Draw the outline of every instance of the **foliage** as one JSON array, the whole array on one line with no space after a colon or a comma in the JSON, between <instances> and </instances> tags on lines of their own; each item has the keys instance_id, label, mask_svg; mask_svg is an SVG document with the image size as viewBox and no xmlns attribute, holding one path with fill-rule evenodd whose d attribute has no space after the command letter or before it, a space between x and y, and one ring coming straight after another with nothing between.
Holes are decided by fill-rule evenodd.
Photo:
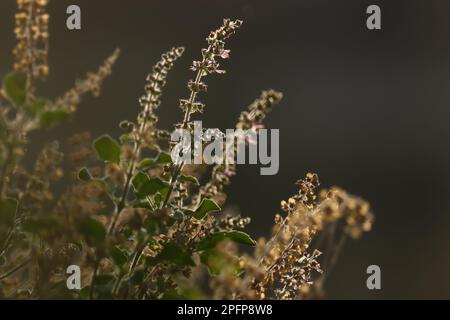
<instances>
[{"instance_id":1,"label":"foliage","mask_svg":"<svg viewBox=\"0 0 450 320\"><path fill-rule=\"evenodd\" d=\"M125 121L119 123L124 132L118 140L106 134L93 140L88 133L78 134L67 141L69 155L63 156L58 142L48 143L37 157L34 167L29 171L20 164L26 150L28 132L33 130L49 128L69 118L80 103L83 95L90 92L97 96L103 81L110 73L120 51L115 51L95 73L90 73L63 96L53 100L36 95L35 82L47 76L48 16L45 12L47 0L18 0L19 12L16 16L16 35L18 43L14 51L16 62L13 72L4 77L0 100L0 297L12 298L135 299L157 299L183 296L188 298L205 297L233 299L291 299L320 297L325 279L335 262L346 236L357 238L371 227L373 217L366 202L337 188L318 192L319 182L317 175L309 174L298 182L298 193L280 204L284 215L276 214L271 238L257 241L241 230L251 221L238 215L224 213L222 208L226 200L226 188L238 169L232 164L213 165L209 179L202 165L187 165L174 161L170 155L170 133L158 127L157 110L161 103L161 95L169 73L184 52L184 48L174 48L163 54L147 78L143 95L139 100L141 110L135 122ZM207 36L207 47L201 51L201 60L193 62L191 68L196 77L188 82L189 95L178 104L183 112L182 120L174 126L193 131L193 116L203 112L206 107L198 97L208 89L205 81L208 76L225 74L219 64L230 55L224 44L241 27L242 21L225 19L222 26ZM282 93L267 89L239 117L236 128L258 131L262 127L264 118L282 98ZM68 290L66 284L68 265L79 265L82 271L82 290ZM73 183L56 194L53 183L61 178L63 163L74 171ZM239 247L255 247L253 255L239 253ZM210 289L205 289L201 284L210 281Z\"/></svg>"}]
</instances>

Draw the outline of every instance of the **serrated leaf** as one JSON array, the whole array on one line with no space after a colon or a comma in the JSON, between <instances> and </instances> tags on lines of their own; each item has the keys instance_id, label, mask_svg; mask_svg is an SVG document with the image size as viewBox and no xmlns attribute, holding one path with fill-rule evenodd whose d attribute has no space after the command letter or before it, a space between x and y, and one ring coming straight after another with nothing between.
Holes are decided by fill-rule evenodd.
<instances>
[{"instance_id":1,"label":"serrated leaf","mask_svg":"<svg viewBox=\"0 0 450 320\"><path fill-rule=\"evenodd\" d=\"M240 231L224 231L222 232L218 232L211 235L201 240L197 245L196 250L201 251L213 248L220 242L226 240L231 240L237 243L253 246L257 243L247 234Z\"/></svg>"},{"instance_id":2,"label":"serrated leaf","mask_svg":"<svg viewBox=\"0 0 450 320\"><path fill-rule=\"evenodd\" d=\"M199 182L197 178L193 176L189 175L180 175L178 179L179 181L184 182L194 183L195 185L199 185Z\"/></svg>"},{"instance_id":3,"label":"serrated leaf","mask_svg":"<svg viewBox=\"0 0 450 320\"><path fill-rule=\"evenodd\" d=\"M156 160L157 163L160 164L164 164L171 163L172 161L171 155L168 153L164 152L160 152Z\"/></svg>"},{"instance_id":4,"label":"serrated leaf","mask_svg":"<svg viewBox=\"0 0 450 320\"><path fill-rule=\"evenodd\" d=\"M138 168L139 169L143 169L159 164L164 164L171 163L172 161L170 154L169 154L165 152L160 152L156 158L148 158L144 159L139 163Z\"/></svg>"},{"instance_id":5,"label":"serrated leaf","mask_svg":"<svg viewBox=\"0 0 450 320\"><path fill-rule=\"evenodd\" d=\"M193 214L193 215L196 219L200 220L204 218L206 214L220 211L221 209L213 200L209 199L203 199L201 203L198 208L197 208Z\"/></svg>"},{"instance_id":6,"label":"serrated leaf","mask_svg":"<svg viewBox=\"0 0 450 320\"><path fill-rule=\"evenodd\" d=\"M174 243L167 243L159 254L156 258L157 261L164 262L169 262L181 267L186 266L195 266L195 264L191 257L183 248L178 245Z\"/></svg>"},{"instance_id":7,"label":"serrated leaf","mask_svg":"<svg viewBox=\"0 0 450 320\"><path fill-rule=\"evenodd\" d=\"M145 158L138 164L137 168L140 169L145 169L150 167L156 164L156 163L155 159L149 158Z\"/></svg>"},{"instance_id":8,"label":"serrated leaf","mask_svg":"<svg viewBox=\"0 0 450 320\"><path fill-rule=\"evenodd\" d=\"M100 159L107 162L120 163L120 145L112 138L108 135L103 135L95 140L93 144L95 150L99 158Z\"/></svg>"},{"instance_id":9,"label":"serrated leaf","mask_svg":"<svg viewBox=\"0 0 450 320\"><path fill-rule=\"evenodd\" d=\"M39 114L39 124L40 128L50 128L59 123L67 120L70 118L71 114L68 110L61 108L49 111L44 111L40 113Z\"/></svg>"},{"instance_id":10,"label":"serrated leaf","mask_svg":"<svg viewBox=\"0 0 450 320\"><path fill-rule=\"evenodd\" d=\"M15 106L21 106L25 104L27 96L26 87L27 78L25 74L17 72L11 72L6 75L3 79L3 89L6 96Z\"/></svg>"},{"instance_id":11,"label":"serrated leaf","mask_svg":"<svg viewBox=\"0 0 450 320\"><path fill-rule=\"evenodd\" d=\"M92 176L88 169L85 167L84 167L80 169L77 174L77 178L82 181L86 181L85 182L92 180Z\"/></svg>"},{"instance_id":12,"label":"serrated leaf","mask_svg":"<svg viewBox=\"0 0 450 320\"><path fill-rule=\"evenodd\" d=\"M110 253L112 259L117 266L122 267L128 260L128 254L123 250L116 246L115 246L111 248Z\"/></svg>"},{"instance_id":13,"label":"serrated leaf","mask_svg":"<svg viewBox=\"0 0 450 320\"><path fill-rule=\"evenodd\" d=\"M14 199L11 198L7 198L3 200L0 200L0 225L5 225L8 227L13 225L15 220L17 210L18 206L18 201Z\"/></svg>"},{"instance_id":14,"label":"serrated leaf","mask_svg":"<svg viewBox=\"0 0 450 320\"><path fill-rule=\"evenodd\" d=\"M168 189L168 183L164 181L157 177L150 178L145 174L139 171L133 178L132 182L134 190L135 190L138 198L141 199L146 197L150 195L153 195L159 192L163 195Z\"/></svg>"},{"instance_id":15,"label":"serrated leaf","mask_svg":"<svg viewBox=\"0 0 450 320\"><path fill-rule=\"evenodd\" d=\"M105 227L98 221L90 217L85 217L80 223L78 227L80 233L89 238L98 241L103 241L105 238L107 233Z\"/></svg>"},{"instance_id":16,"label":"serrated leaf","mask_svg":"<svg viewBox=\"0 0 450 320\"><path fill-rule=\"evenodd\" d=\"M139 172L135 174L135 175L132 179L132 184L136 192L137 191L149 180L149 177L144 173L139 171Z\"/></svg>"}]
</instances>

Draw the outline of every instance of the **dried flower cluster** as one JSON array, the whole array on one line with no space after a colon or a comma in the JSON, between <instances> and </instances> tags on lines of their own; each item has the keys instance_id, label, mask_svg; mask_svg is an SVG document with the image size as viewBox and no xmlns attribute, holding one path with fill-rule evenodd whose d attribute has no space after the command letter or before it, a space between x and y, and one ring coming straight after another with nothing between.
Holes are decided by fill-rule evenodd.
<instances>
[{"instance_id":1,"label":"dried flower cluster","mask_svg":"<svg viewBox=\"0 0 450 320\"><path fill-rule=\"evenodd\" d=\"M50 127L64 120L68 119L79 103L82 95L91 92L95 95L99 93L101 82L111 73L111 69L120 51L115 51L111 57L107 59L97 73L89 74L86 79L76 83L75 87L61 98L53 101L36 95L35 88L35 81L44 79L48 74L47 56L48 52L48 28L49 16L46 12L47 0L17 0L18 12L15 17L16 21L16 27L14 31L17 39L17 44L13 51L16 59L14 66L14 71L6 75L3 80L3 86L0 91L0 163L2 167L0 175L0 193L5 197L7 184L11 183L10 178L25 151L28 133L33 130Z\"/></svg>"},{"instance_id":2,"label":"dried flower cluster","mask_svg":"<svg viewBox=\"0 0 450 320\"><path fill-rule=\"evenodd\" d=\"M282 93L272 90L267 90L262 92L260 97L253 102L248 108L248 111L243 111L240 116L238 121L235 127L238 129L256 131L265 127L262 122L275 105L281 102L283 96ZM236 175L236 161L233 157L232 161L228 161L224 164L218 164L213 167L210 181L200 188L199 193L196 198L198 203L198 200L204 197L210 198L216 201L220 205L224 203L226 199L226 194L223 192L225 187L230 184L230 180L232 176ZM237 144L233 144L233 156L237 155ZM229 141L233 141L238 138L239 130L232 139L228 139Z\"/></svg>"},{"instance_id":3,"label":"dried flower cluster","mask_svg":"<svg viewBox=\"0 0 450 320\"><path fill-rule=\"evenodd\" d=\"M79 104L81 103L81 98L88 93L92 93L94 96L99 97L101 88L103 82L107 77L111 75L113 66L118 58L120 54L120 50L116 49L103 63L99 68L97 72L93 73L88 73L84 79L78 80L75 83L74 87L69 90L61 97L57 99L54 103L55 106L60 108L62 107L70 112L74 112Z\"/></svg>"},{"instance_id":4,"label":"dried flower cluster","mask_svg":"<svg viewBox=\"0 0 450 320\"><path fill-rule=\"evenodd\" d=\"M185 111L185 115L183 123L183 127L188 128L191 115L198 112L202 113L206 105L196 100L198 93L207 91L207 85L202 80L206 75L215 74L222 74L226 71L219 69L220 65L218 59L228 59L230 56L230 51L225 48L225 41L235 33L238 28L242 25L242 21L238 20L233 21L229 19L224 19L223 25L219 29L212 31L206 40L207 40L209 46L207 48L202 50L202 61L194 61L191 70L197 72L195 79L189 81L188 86L191 93L189 98L180 100L180 108Z\"/></svg>"},{"instance_id":5,"label":"dried flower cluster","mask_svg":"<svg viewBox=\"0 0 450 320\"><path fill-rule=\"evenodd\" d=\"M120 200L117 204L114 217L109 228L110 232L114 231L115 225L122 211L126 207L126 202L133 176L135 175L136 167L140 159L140 154L143 147L159 150L158 140L171 137L162 130L158 130L156 126L158 118L155 112L161 103L161 99L162 89L165 85L168 73L172 68L175 61L181 57L185 49L180 47L178 48L173 48L169 51L161 56L161 60L153 67L153 71L147 77L145 88L145 94L138 100L143 109L138 116L137 121L138 125L127 121L121 122L120 127L129 133L123 136L121 140L129 144L124 144L125 158L128 163L125 169L125 183ZM119 167L117 174L122 175Z\"/></svg>"},{"instance_id":6,"label":"dried flower cluster","mask_svg":"<svg viewBox=\"0 0 450 320\"><path fill-rule=\"evenodd\" d=\"M321 232L326 233L329 229L335 234L339 223L343 220L344 226L343 234L356 238L360 236L363 231L369 231L373 220L373 216L369 209L369 205L362 200L353 197L339 189L333 188L329 191L322 191L322 197L317 201L316 191L319 186L319 180L317 175L308 173L305 178L297 182L299 189L298 193L285 201L281 201L281 210L285 212L286 216L276 215L275 220L274 235L263 248L259 262L264 271L264 277L254 284L259 296L269 295L281 299L293 299L309 294L311 285L324 284L313 277L313 273L324 273L317 258L323 254L317 249L311 249L311 245L315 236ZM334 246L340 244L342 240L337 243L331 241L332 247L325 249L327 257L339 253ZM331 265L338 256L334 256L331 261L325 260L324 270L328 272ZM320 292L320 288L315 287L315 293Z\"/></svg>"},{"instance_id":7,"label":"dried flower cluster","mask_svg":"<svg viewBox=\"0 0 450 320\"><path fill-rule=\"evenodd\" d=\"M15 15L16 27L14 31L17 39L17 44L13 51L17 61L14 65L14 70L22 72L27 75L28 84L27 91L30 96L34 93L33 80L47 77L49 72L48 62L47 64L49 31L48 30L49 16L45 10L49 0L22 0L17 1L19 12Z\"/></svg>"},{"instance_id":8,"label":"dried flower cluster","mask_svg":"<svg viewBox=\"0 0 450 320\"><path fill-rule=\"evenodd\" d=\"M298 181L299 190L297 194L281 202L281 209L285 215L276 214L272 237L267 241L263 238L258 241L254 256L244 256L239 261L239 266L243 276L237 278L234 273L225 269L211 282L211 286L215 291L215 296L219 298L238 299L310 299L322 297L325 277L331 270L335 263L346 237L358 238L365 232L369 231L373 222L373 215L369 209L369 205L363 200L349 195L344 191L338 188L333 188L329 190L322 190L318 198L317 193L319 185L318 175L308 173L304 179ZM320 242L326 242L328 247L318 250L321 246ZM333 240L338 233L339 241ZM228 253L234 251L229 248L225 249ZM323 264L319 259L324 255Z\"/></svg>"},{"instance_id":9,"label":"dried flower cluster","mask_svg":"<svg viewBox=\"0 0 450 320\"><path fill-rule=\"evenodd\" d=\"M188 165L171 158L169 133L157 127L158 117L156 112L161 103L161 95L169 73L183 53L184 48L174 48L163 54L147 78L136 121L122 121L119 126L125 131L118 141L106 134L93 140L89 133L77 134L61 145L57 142L47 144L37 158L34 167L28 170L20 164L26 149L28 132L58 124L77 109L83 95L90 92L98 96L102 82L110 73L120 51L115 51L96 72L77 82L73 89L54 101L38 97L34 91L33 80L42 79L48 72L47 62L48 16L45 12L46 0L18 0L16 64L14 72L5 77L0 104L0 298L140 299L207 298L242 299L300 299L321 297L325 279L334 264L346 237L358 238L372 226L373 216L367 203L337 188L319 191L319 180L317 174L309 174L297 182L298 192L281 203L282 214L277 214L271 238L255 241L243 230L251 221L233 210L221 209L226 202L226 188L237 171L234 163L215 165L208 169L206 165ZM196 73L195 79L188 81L189 97L179 101L184 116L174 127L193 130L192 115L203 112L206 106L198 100L199 94L207 90L206 75L224 74L219 60L229 58L230 52L224 45L241 25L242 21L225 19L222 25L207 37L207 47L201 51L202 59L193 63L190 69ZM265 117L282 100L282 93L267 89L240 116L235 128L257 132L262 128ZM81 288L72 290L67 286L67 268L76 264L81 270ZM73 185L61 186L61 177L67 174L62 168L73 172ZM241 254L239 245L256 246L254 254ZM55 192L55 181L58 185L59 192ZM210 282L209 290L202 285Z\"/></svg>"}]
</instances>

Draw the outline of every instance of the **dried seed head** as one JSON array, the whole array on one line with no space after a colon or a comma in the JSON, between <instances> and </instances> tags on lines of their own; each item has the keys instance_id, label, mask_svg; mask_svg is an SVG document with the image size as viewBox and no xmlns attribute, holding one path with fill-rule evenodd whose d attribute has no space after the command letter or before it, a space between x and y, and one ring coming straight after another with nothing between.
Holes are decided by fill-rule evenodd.
<instances>
[{"instance_id":1,"label":"dried seed head","mask_svg":"<svg viewBox=\"0 0 450 320\"><path fill-rule=\"evenodd\" d=\"M274 90L270 89L262 92L260 97L253 102L248 108L248 111L242 112L237 123L236 128L245 130L261 128L263 127L262 123L266 116L271 111L273 107L281 101L283 94Z\"/></svg>"},{"instance_id":2,"label":"dried seed head","mask_svg":"<svg viewBox=\"0 0 450 320\"><path fill-rule=\"evenodd\" d=\"M14 69L27 75L27 82L28 98L33 99L35 90L33 80L39 79L41 80L47 78L49 69L47 61L48 51L48 37L49 39L48 29L49 15L45 12L48 1L38 0L17 0L19 12L15 16L15 27L14 32L17 42L13 52L15 58Z\"/></svg>"},{"instance_id":3,"label":"dried seed head","mask_svg":"<svg viewBox=\"0 0 450 320\"><path fill-rule=\"evenodd\" d=\"M70 112L74 112L77 108L80 103L83 96L88 93L92 93L94 96L98 96L100 93L101 86L103 82L112 72L112 68L118 58L120 54L120 50L116 49L103 63L99 68L96 73L88 73L85 79L81 80L77 80L74 87L68 91L61 97L56 100L54 104L56 106L64 108Z\"/></svg>"}]
</instances>

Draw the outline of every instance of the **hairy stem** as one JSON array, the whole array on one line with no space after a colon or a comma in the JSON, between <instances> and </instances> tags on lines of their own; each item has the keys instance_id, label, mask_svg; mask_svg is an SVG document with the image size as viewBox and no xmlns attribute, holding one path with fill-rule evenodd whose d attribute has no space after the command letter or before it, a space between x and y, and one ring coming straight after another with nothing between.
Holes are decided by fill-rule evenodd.
<instances>
[{"instance_id":1,"label":"hairy stem","mask_svg":"<svg viewBox=\"0 0 450 320\"><path fill-rule=\"evenodd\" d=\"M134 142L132 157L130 161L126 175L126 181L119 203L116 207L116 211L115 211L113 219L108 230L108 234L112 234L115 228L116 224L121 212L125 206L126 199L130 188L131 182L135 169L136 165L136 161L139 157L140 152L142 145L142 136L145 132L147 128L147 121L145 118L140 125L138 134ZM149 105L145 109L146 112L149 108Z\"/></svg>"},{"instance_id":2,"label":"hairy stem","mask_svg":"<svg viewBox=\"0 0 450 320\"><path fill-rule=\"evenodd\" d=\"M34 3L32 3L28 8L27 20L26 25L26 33L25 33L28 50L27 51L27 56L30 61L34 61L32 49L34 46L31 32L32 22L31 20L34 16L33 10L35 10ZM32 99L34 95L33 72L34 67L32 62L27 66L26 87L26 104L29 104Z\"/></svg>"},{"instance_id":3,"label":"hairy stem","mask_svg":"<svg viewBox=\"0 0 450 320\"><path fill-rule=\"evenodd\" d=\"M177 179L179 174L181 173L184 166L184 162L181 162L175 169L171 178L169 189L167 193L163 204L163 208L165 208L169 202L174 185ZM182 127L187 128L189 123L192 112L192 106L196 99L198 93L196 90L192 90L188 101L186 110L184 116ZM198 87L204 75L204 72L201 68L197 73L193 87Z\"/></svg>"}]
</instances>

